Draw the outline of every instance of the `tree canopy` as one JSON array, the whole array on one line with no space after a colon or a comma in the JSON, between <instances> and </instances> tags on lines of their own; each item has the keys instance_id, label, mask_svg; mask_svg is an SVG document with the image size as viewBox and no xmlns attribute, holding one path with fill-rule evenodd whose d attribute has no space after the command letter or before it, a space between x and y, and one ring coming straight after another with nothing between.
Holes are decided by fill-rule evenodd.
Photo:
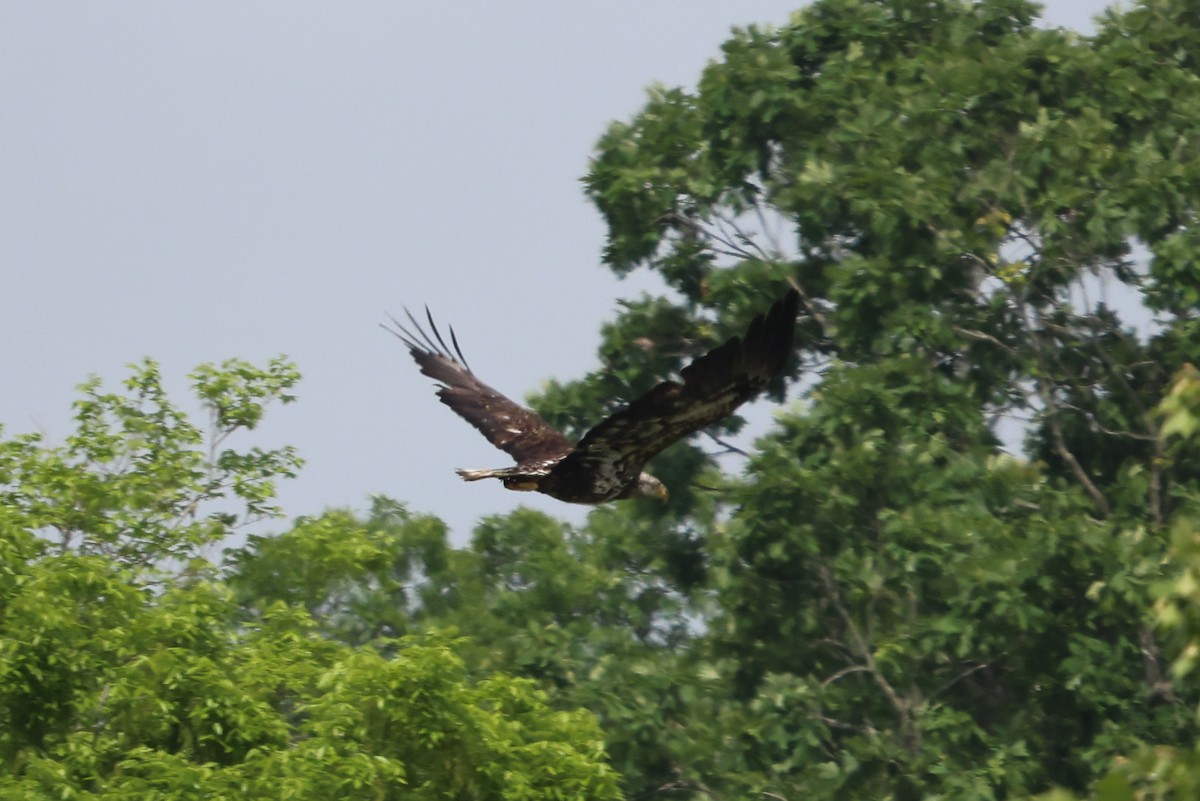
<instances>
[{"instance_id":1,"label":"tree canopy","mask_svg":"<svg viewBox=\"0 0 1200 801\"><path fill-rule=\"evenodd\" d=\"M301 466L291 449L238 448L272 401L291 402L297 375L292 364L202 366L192 379L211 420L205 433L166 399L153 362L136 366L123 395L89 382L77 404L78 432L60 447L27 435L0 443L0 757L0 798L238 797L465 798L1099 799L1191 799L1199 790L1200 526L1200 354L1197 210L1200 197L1200 11L1184 0L1148 0L1105 14L1092 37L1037 26L1036 6L1022 0L816 0L784 27L737 29L692 89L657 87L634 118L613 124L600 138L584 185L609 227L604 259L616 274L653 270L665 289L630 301L601 332L601 369L530 399L540 414L571 433L733 334L789 286L802 294L796 358L769 393L782 408L752 447L727 443L743 420L665 451L650 467L671 488L671 502L603 505L578 527L529 510L482 519L465 546L452 546L442 521L381 497L364 514L338 509L250 537L214 565L214 549L244 523L277 515L272 488Z\"/></svg>"},{"instance_id":2,"label":"tree canopy","mask_svg":"<svg viewBox=\"0 0 1200 801\"><path fill-rule=\"evenodd\" d=\"M496 670L478 678L467 669L461 637L432 626L411 633L381 629L373 610L312 603L316 597L359 591L396 537L381 538L343 514L299 522L278 540L261 540L254 554L273 565L224 573L204 558L206 547L225 540L244 523L274 514L274 481L292 474L300 462L290 448L237 450L229 444L260 421L270 401L289 401L299 373L280 359L263 369L238 361L202 366L193 374L194 390L212 419L206 434L165 397L156 364L137 365L122 395L89 381L76 405L77 432L61 447L47 446L34 434L0 443L0 773L0 797L13 799L284 798L617 798L616 774L603 761L603 739L590 712L555 710L534 681ZM366 624L377 629L366 646L358 630ZM266 600L253 587L274 587L277 596ZM425 533L430 521L414 521L405 528ZM405 546L421 543L421 533L402 539ZM280 541L295 549L273 557Z\"/></svg>"}]
</instances>

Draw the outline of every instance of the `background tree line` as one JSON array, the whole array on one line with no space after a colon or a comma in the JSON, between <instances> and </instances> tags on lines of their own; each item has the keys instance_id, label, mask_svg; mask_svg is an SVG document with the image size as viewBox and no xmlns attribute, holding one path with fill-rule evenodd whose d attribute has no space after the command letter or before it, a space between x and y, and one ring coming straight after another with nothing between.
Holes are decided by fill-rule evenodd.
<instances>
[{"instance_id":1,"label":"background tree line","mask_svg":"<svg viewBox=\"0 0 1200 801\"><path fill-rule=\"evenodd\" d=\"M87 383L76 406L77 432L60 446L22 435L0 442L0 798L807 798L842 799L1193 798L1200 789L1195 668L1200 655L1200 543L1197 537L1200 302L1200 10L1184 0L1148 0L1106 17L1092 38L1036 28L1036 6L1020 1L817 0L782 30L738 30L692 90L656 89L635 119L612 125L599 142L585 186L610 227L605 258L614 271L655 270L667 290L629 302L602 333L600 370L531 399L538 411L571 433L732 334L790 284L803 293L796 359L772 396L792 399L749 453L717 463L712 446L740 425L667 451L651 466L672 488L671 504L633 503L598 507L579 528L529 510L482 520L465 547L451 547L441 521L380 497L365 515L332 510L230 551L218 566L203 558L246 522L276 515L274 485L300 468L292 450L236 449L272 402L290 402L298 374L286 361L199 367L193 387L212 419L198 426L164 395L154 363L137 365L122 392Z\"/></svg>"}]
</instances>

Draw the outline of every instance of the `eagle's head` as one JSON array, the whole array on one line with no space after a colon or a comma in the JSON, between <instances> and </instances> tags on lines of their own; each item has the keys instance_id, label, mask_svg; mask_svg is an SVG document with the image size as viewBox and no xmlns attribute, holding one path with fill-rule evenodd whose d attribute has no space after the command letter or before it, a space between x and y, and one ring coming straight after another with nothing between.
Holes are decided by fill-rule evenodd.
<instances>
[{"instance_id":1,"label":"eagle's head","mask_svg":"<svg viewBox=\"0 0 1200 801\"><path fill-rule=\"evenodd\" d=\"M631 487L627 497L652 497L665 502L668 498L668 491L666 487L660 480L646 472L642 472L633 486Z\"/></svg>"}]
</instances>

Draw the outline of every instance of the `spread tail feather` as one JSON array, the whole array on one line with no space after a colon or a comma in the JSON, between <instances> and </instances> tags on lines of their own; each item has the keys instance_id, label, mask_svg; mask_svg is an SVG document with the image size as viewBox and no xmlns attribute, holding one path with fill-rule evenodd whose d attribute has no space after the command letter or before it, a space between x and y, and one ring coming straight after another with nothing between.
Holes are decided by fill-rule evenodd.
<instances>
[{"instance_id":1,"label":"spread tail feather","mask_svg":"<svg viewBox=\"0 0 1200 801\"><path fill-rule=\"evenodd\" d=\"M496 478L501 480L506 489L520 491L534 491L539 489L538 477L517 466L508 468L473 470L460 469L456 470L459 476L468 481L475 481L488 478Z\"/></svg>"},{"instance_id":2,"label":"spread tail feather","mask_svg":"<svg viewBox=\"0 0 1200 801\"><path fill-rule=\"evenodd\" d=\"M477 470L457 469L456 472L464 481L475 481L488 478L503 478L508 471L501 469L481 469Z\"/></svg>"}]
</instances>

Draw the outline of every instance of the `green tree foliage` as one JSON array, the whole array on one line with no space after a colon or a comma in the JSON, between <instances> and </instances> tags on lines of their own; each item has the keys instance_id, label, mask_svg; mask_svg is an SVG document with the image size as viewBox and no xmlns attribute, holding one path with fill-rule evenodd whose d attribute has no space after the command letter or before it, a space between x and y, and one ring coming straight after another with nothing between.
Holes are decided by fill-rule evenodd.
<instances>
[{"instance_id":1,"label":"green tree foliage","mask_svg":"<svg viewBox=\"0 0 1200 801\"><path fill-rule=\"evenodd\" d=\"M292 474L300 463L290 448L236 450L228 446L241 429L254 429L271 400L287 401L299 374L282 359L263 369L241 362L202 366L193 375L194 388L212 423L206 437L166 398L154 363L137 366L123 394L104 391L97 380L86 383L76 409L77 431L61 446L47 446L35 435L0 441L0 799L271 798L427 798L617 798L614 773L603 763L603 741L590 712L553 710L534 682L499 672L469 676L460 639L431 629L407 637L380 624L367 648L361 622L387 615L349 600L341 616L330 601L355 580L376 574L393 543L340 513L303 521L280 540L257 540L258 561L226 582L203 557L204 548L228 538L238 525L275 515L273 481ZM433 564L442 528L424 521L424 529L404 541L410 564L421 556ZM360 582L359 590L382 601L394 587ZM245 590L257 583L280 588L270 600Z\"/></svg>"},{"instance_id":2,"label":"green tree foliage","mask_svg":"<svg viewBox=\"0 0 1200 801\"><path fill-rule=\"evenodd\" d=\"M1195 508L1196 452L1168 448L1163 429L1185 431L1192 421L1153 413L1178 367L1197 358L1195 237L1200 161L1194 133L1200 114L1200 18L1191 2L1156 0L1106 15L1093 38L1036 27L1036 6L1016 0L971 3L817 0L784 28L738 30L692 91L658 88L635 119L613 125L600 142L586 185L610 227L606 258L616 272L653 269L672 291L669 298L643 298L605 329L601 371L572 386L554 386L536 403L557 420L583 420L733 332L789 284L802 292L806 315L792 381L803 378L808 398L759 443L742 482L717 476L696 442L660 458L679 502L658 525L659 555L687 554L700 584L682 584L666 563L661 577L684 598L696 635L673 665L691 664L689 686L705 698L686 705L666 762L642 763L630 791L830 798L1013 798L1059 786L1082 793L1141 743L1190 748L1196 734L1196 690L1171 659L1181 644L1153 624L1156 590L1185 555L1168 533ZM692 507L702 486L719 486L715 511ZM1025 433L1024 455L1006 443Z\"/></svg>"},{"instance_id":3,"label":"green tree foliage","mask_svg":"<svg viewBox=\"0 0 1200 801\"><path fill-rule=\"evenodd\" d=\"M1154 588L1155 601L1154 612L1158 629L1168 640L1175 657L1170 666L1171 676L1176 686L1194 682L1194 672L1200 657L1200 524L1197 519L1195 490L1191 488L1187 513L1178 515L1172 524L1170 546L1171 567L1168 576ZM1193 742L1176 745L1146 744L1117 762L1113 770L1096 784L1091 797L1101 801L1164 801L1200 796L1200 748ZM1157 410L1162 419L1162 432L1171 444L1171 455L1194 450L1200 419L1200 375L1192 364L1186 364L1175 376L1169 391ZM1044 801L1075 801L1080 797L1061 789L1045 794ZM1175 692L1172 684L1163 682L1164 692Z\"/></svg>"}]
</instances>

